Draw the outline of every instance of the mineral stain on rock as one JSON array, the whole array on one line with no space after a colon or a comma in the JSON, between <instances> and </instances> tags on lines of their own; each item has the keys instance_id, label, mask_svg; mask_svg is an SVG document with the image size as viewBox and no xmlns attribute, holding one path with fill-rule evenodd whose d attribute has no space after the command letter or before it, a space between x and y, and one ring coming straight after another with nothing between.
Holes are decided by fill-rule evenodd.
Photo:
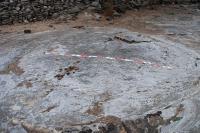
<instances>
[{"instance_id":1,"label":"mineral stain on rock","mask_svg":"<svg viewBox=\"0 0 200 133\"><path fill-rule=\"evenodd\" d=\"M69 66L69 67L64 69L64 70L66 73L68 75L72 73L76 73L74 72L80 69L79 68L75 66Z\"/></svg>"},{"instance_id":2,"label":"mineral stain on rock","mask_svg":"<svg viewBox=\"0 0 200 133\"><path fill-rule=\"evenodd\" d=\"M10 74L8 73L12 72L18 76L19 76L24 73L24 70L17 65L20 63L19 59L18 59L13 62L9 64L8 65L8 66L3 69L5 70L0 71L0 74Z\"/></svg>"},{"instance_id":3,"label":"mineral stain on rock","mask_svg":"<svg viewBox=\"0 0 200 133\"><path fill-rule=\"evenodd\" d=\"M110 93L106 91L106 92L103 93L99 95L100 99L99 101L95 102L93 106L91 106L88 110L87 109L85 113L96 116L101 116L99 115L103 114L103 108L102 107L104 102L105 102L111 99L111 94Z\"/></svg>"},{"instance_id":4,"label":"mineral stain on rock","mask_svg":"<svg viewBox=\"0 0 200 133\"><path fill-rule=\"evenodd\" d=\"M79 68L73 65L66 68L62 69L59 69L59 72L61 72L53 77L57 78L59 80L61 80L65 75L69 75L73 73L74 73L79 70Z\"/></svg>"},{"instance_id":5,"label":"mineral stain on rock","mask_svg":"<svg viewBox=\"0 0 200 133\"><path fill-rule=\"evenodd\" d=\"M25 86L27 88L31 88L32 87L32 83L28 81L24 81L22 82L17 85L17 87L21 87Z\"/></svg>"},{"instance_id":6,"label":"mineral stain on rock","mask_svg":"<svg viewBox=\"0 0 200 133\"><path fill-rule=\"evenodd\" d=\"M172 122L178 121L182 119L182 117L178 117L178 116L184 109L182 103L181 105L177 107L175 114L171 117L167 119L164 119L162 116L162 111L158 111L154 113L151 113L146 115L142 118L140 118L133 120L129 119L125 120L122 120L121 118L114 116L103 116L94 121L86 123L82 123L73 125L72 126L76 128L78 126L86 126L91 127L92 132L99 133L159 133L161 129L160 129L163 125L167 125L171 123ZM103 125L97 127L97 131L92 129L91 125L98 125L98 123L102 123ZM78 131L83 132L82 130L78 130L78 127L77 129Z\"/></svg>"},{"instance_id":7,"label":"mineral stain on rock","mask_svg":"<svg viewBox=\"0 0 200 133\"><path fill-rule=\"evenodd\" d=\"M102 111L102 103L98 102L96 102L93 106L86 111L87 115L88 114L97 116L102 113L103 109Z\"/></svg>"},{"instance_id":8,"label":"mineral stain on rock","mask_svg":"<svg viewBox=\"0 0 200 133\"><path fill-rule=\"evenodd\" d=\"M57 107L57 105L53 105L51 106L50 106L46 109L42 111L42 113L49 112L53 109Z\"/></svg>"}]
</instances>

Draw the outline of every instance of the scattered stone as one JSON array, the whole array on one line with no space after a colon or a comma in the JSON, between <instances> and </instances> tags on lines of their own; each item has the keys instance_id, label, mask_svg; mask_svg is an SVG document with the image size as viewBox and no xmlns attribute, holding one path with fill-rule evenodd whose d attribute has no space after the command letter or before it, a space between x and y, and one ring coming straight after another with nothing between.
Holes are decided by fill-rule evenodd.
<instances>
[{"instance_id":1,"label":"scattered stone","mask_svg":"<svg viewBox=\"0 0 200 133\"><path fill-rule=\"evenodd\" d=\"M121 14L115 11L113 14L114 17L120 17L121 15Z\"/></svg>"},{"instance_id":2,"label":"scattered stone","mask_svg":"<svg viewBox=\"0 0 200 133\"><path fill-rule=\"evenodd\" d=\"M81 26L75 26L71 28L81 29L84 29L84 26L80 25Z\"/></svg>"},{"instance_id":3,"label":"scattered stone","mask_svg":"<svg viewBox=\"0 0 200 133\"><path fill-rule=\"evenodd\" d=\"M28 23L31 22L44 20L53 18L56 19L60 16L64 16L68 14L73 14L77 15L80 12L87 8L88 9L90 8L99 13L101 13L104 11L105 16L111 16L116 15L116 16L120 15L113 12L116 11L119 13L124 13L126 10L139 8L143 6L152 5L152 2L149 0L145 1L145 2L141 0L109 0L105 1L99 0L72 0L68 1L64 0L55 1L49 0L20 0L22 1L14 0L1 0L0 3L0 25L7 24L12 24L17 22L21 23L22 22ZM153 4L159 3L159 0L151 0L155 2ZM183 0L183 2L189 2L189 0ZM198 1L196 0L192 0L196 2ZM169 14L173 15L173 12ZM172 0L165 0L167 1L171 1ZM172 1L177 1L178 0L174 0Z\"/></svg>"},{"instance_id":4,"label":"scattered stone","mask_svg":"<svg viewBox=\"0 0 200 133\"><path fill-rule=\"evenodd\" d=\"M113 17L111 16L107 17L106 18L107 21L112 21L113 19Z\"/></svg>"},{"instance_id":5,"label":"scattered stone","mask_svg":"<svg viewBox=\"0 0 200 133\"><path fill-rule=\"evenodd\" d=\"M57 19L58 23L56 24L61 23L63 21L67 21L68 19L65 15L61 15L57 17Z\"/></svg>"},{"instance_id":6,"label":"scattered stone","mask_svg":"<svg viewBox=\"0 0 200 133\"><path fill-rule=\"evenodd\" d=\"M59 14L57 13L53 13L52 18L58 18Z\"/></svg>"},{"instance_id":7,"label":"scattered stone","mask_svg":"<svg viewBox=\"0 0 200 133\"><path fill-rule=\"evenodd\" d=\"M141 34L138 34L134 33L136 34L131 33L133 34L127 33L119 33L113 38L120 40L131 44L132 43L138 43L145 42L149 42L152 40L145 38L146 37L139 35Z\"/></svg>"},{"instance_id":8,"label":"scattered stone","mask_svg":"<svg viewBox=\"0 0 200 133\"><path fill-rule=\"evenodd\" d=\"M96 21L100 21L101 17L102 19L101 15L97 14L95 14L95 19Z\"/></svg>"},{"instance_id":9,"label":"scattered stone","mask_svg":"<svg viewBox=\"0 0 200 133\"><path fill-rule=\"evenodd\" d=\"M97 7L101 6L99 2L100 1L95 1L91 3L91 6L96 7Z\"/></svg>"},{"instance_id":10,"label":"scattered stone","mask_svg":"<svg viewBox=\"0 0 200 133\"><path fill-rule=\"evenodd\" d=\"M24 31L25 34L30 34L31 32L31 30L29 29L27 29L25 30Z\"/></svg>"},{"instance_id":11,"label":"scattered stone","mask_svg":"<svg viewBox=\"0 0 200 133\"><path fill-rule=\"evenodd\" d=\"M68 11L69 14L73 14L77 13L81 11L79 7L76 6L74 7Z\"/></svg>"},{"instance_id":12,"label":"scattered stone","mask_svg":"<svg viewBox=\"0 0 200 133\"><path fill-rule=\"evenodd\" d=\"M17 22L21 23L22 22L27 23L31 22L44 20L52 18L57 18L61 15L74 14L76 14L88 7L92 1L77 1L79 0L68 1L62 0L58 1L54 1L48 0L49 1L43 0L23 0L19 1L7 0L2 0L4 1L0 1L0 25L8 24L12 24Z\"/></svg>"},{"instance_id":13,"label":"scattered stone","mask_svg":"<svg viewBox=\"0 0 200 133\"><path fill-rule=\"evenodd\" d=\"M50 24L49 23L48 27L53 28L54 26Z\"/></svg>"},{"instance_id":14,"label":"scattered stone","mask_svg":"<svg viewBox=\"0 0 200 133\"><path fill-rule=\"evenodd\" d=\"M61 132L64 133L79 133L80 131L80 130L74 127L69 127L71 128L66 128Z\"/></svg>"},{"instance_id":15,"label":"scattered stone","mask_svg":"<svg viewBox=\"0 0 200 133\"><path fill-rule=\"evenodd\" d=\"M24 23L28 24L30 22L28 20L24 20Z\"/></svg>"},{"instance_id":16,"label":"scattered stone","mask_svg":"<svg viewBox=\"0 0 200 133\"><path fill-rule=\"evenodd\" d=\"M81 129L83 130L78 133L92 133L92 129L88 128L90 127L85 126Z\"/></svg>"}]
</instances>

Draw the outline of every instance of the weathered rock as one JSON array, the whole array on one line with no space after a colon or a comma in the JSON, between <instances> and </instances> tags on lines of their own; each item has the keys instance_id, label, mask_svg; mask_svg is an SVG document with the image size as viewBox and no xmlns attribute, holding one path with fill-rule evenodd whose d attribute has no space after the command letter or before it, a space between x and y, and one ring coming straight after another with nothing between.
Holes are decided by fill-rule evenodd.
<instances>
[{"instance_id":1,"label":"weathered rock","mask_svg":"<svg viewBox=\"0 0 200 133\"><path fill-rule=\"evenodd\" d=\"M57 18L59 13L59 16L66 15L66 13L72 14L76 14L80 12L89 6L92 8L97 12L101 12L106 2L106 1L102 2L102 0L61 0L57 1L53 0L23 0L19 1L13 0L1 0L0 3L0 25L5 24L11 24L17 22L22 22L26 21L26 20L30 22L38 20L38 21L51 18ZM115 10L120 13L124 13L127 9L131 9L143 6L150 4L155 4L160 2L160 0L113 0L114 7L114 11ZM173 0L177 3L190 2L190 0ZM168 2L172 0L162 0L163 4ZM107 11L112 13L113 7L112 9ZM193 2L197 2L199 0L193 0Z\"/></svg>"},{"instance_id":2,"label":"weathered rock","mask_svg":"<svg viewBox=\"0 0 200 133\"><path fill-rule=\"evenodd\" d=\"M88 128L90 127L85 126L81 129L83 130L79 132L82 133L92 133L92 129Z\"/></svg>"},{"instance_id":3,"label":"weathered rock","mask_svg":"<svg viewBox=\"0 0 200 133\"><path fill-rule=\"evenodd\" d=\"M67 12L71 14L77 13L81 11L79 7L76 6L74 7Z\"/></svg>"},{"instance_id":4,"label":"weathered rock","mask_svg":"<svg viewBox=\"0 0 200 133\"><path fill-rule=\"evenodd\" d=\"M10 24L16 22L23 22L28 21L30 22L38 20L38 21L51 18L56 18L61 15L66 15L66 11L67 12L71 14L76 14L82 10L86 8L85 7L89 5L91 1L86 1L72 0L74 1L68 0L62 0L58 1L50 0L37 0L33 1L25 0L18 1L10 0L2 0L4 1L0 1L0 25L5 24Z\"/></svg>"},{"instance_id":5,"label":"weathered rock","mask_svg":"<svg viewBox=\"0 0 200 133\"><path fill-rule=\"evenodd\" d=\"M91 6L96 7L97 7L101 6L99 2L97 1L93 1L95 2L92 2Z\"/></svg>"},{"instance_id":6,"label":"weathered rock","mask_svg":"<svg viewBox=\"0 0 200 133\"><path fill-rule=\"evenodd\" d=\"M121 15L120 13L116 12L115 13L114 11L113 16L118 17L122 16Z\"/></svg>"}]
</instances>

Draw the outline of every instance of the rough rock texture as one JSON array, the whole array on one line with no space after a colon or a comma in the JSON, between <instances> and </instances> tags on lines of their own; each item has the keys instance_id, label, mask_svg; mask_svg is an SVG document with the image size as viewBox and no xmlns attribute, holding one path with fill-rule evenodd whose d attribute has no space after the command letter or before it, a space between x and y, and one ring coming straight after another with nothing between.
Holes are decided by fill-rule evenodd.
<instances>
[{"instance_id":1,"label":"rough rock texture","mask_svg":"<svg viewBox=\"0 0 200 133\"><path fill-rule=\"evenodd\" d=\"M5 24L11 24L17 22L26 22L24 23L41 20L45 20L51 18L55 18L66 19L70 18L89 6L94 7L96 11L97 10L101 10L102 8L102 3L103 3L108 0L55 0L1 0L0 3L0 25ZM165 3L170 1L171 2L172 0L162 0L164 1L158 0L125 0L127 1L121 0L112 0L114 1L115 9L119 11L123 11L127 9L131 9L134 8L151 4L161 3L163 2ZM198 1L196 0L173 0L174 3L175 2L181 3L185 2Z\"/></svg>"},{"instance_id":2,"label":"rough rock texture","mask_svg":"<svg viewBox=\"0 0 200 133\"><path fill-rule=\"evenodd\" d=\"M83 0L85 1L79 0L2 0L4 1L0 1L0 23L3 24L8 24L16 22L26 22L33 21L44 20L50 18L55 18L61 15L74 14L78 13L79 12L85 8L91 2L88 0Z\"/></svg>"},{"instance_id":3,"label":"rough rock texture","mask_svg":"<svg viewBox=\"0 0 200 133\"><path fill-rule=\"evenodd\" d=\"M0 62L0 131L5 132L25 133L28 132L52 132L61 131L64 133L78 133L81 131L101 130L106 133L115 133L122 131L129 133L128 131L138 131L138 133L145 131L149 133L155 133L160 130L167 133L181 131L185 132L199 129L199 95L200 75L199 54L181 44L172 42L164 38L145 35L123 29L101 28L93 28L75 29L67 28L60 31L55 31L27 34L11 34L1 35ZM118 39L120 35L128 35L127 39L136 40L131 43ZM63 75L61 79L57 77L58 74Z\"/></svg>"}]
</instances>

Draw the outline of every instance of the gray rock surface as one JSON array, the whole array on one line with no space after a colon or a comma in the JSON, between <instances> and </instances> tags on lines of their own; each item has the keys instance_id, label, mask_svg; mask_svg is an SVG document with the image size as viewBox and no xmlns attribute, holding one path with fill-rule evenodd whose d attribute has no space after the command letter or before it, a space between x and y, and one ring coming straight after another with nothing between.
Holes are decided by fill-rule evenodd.
<instances>
[{"instance_id":1,"label":"gray rock surface","mask_svg":"<svg viewBox=\"0 0 200 133\"><path fill-rule=\"evenodd\" d=\"M175 43L161 37L155 37L128 31L123 29L99 28L95 28L73 29L67 28L62 31L51 31L28 34L12 34L0 35L0 94L0 131L17 132L23 132L33 130L37 131L41 130L51 132L57 130L78 132L81 130L96 130L100 128L104 131L112 129L113 132L120 130L129 130L134 131L136 126L137 132L148 129L149 133L150 131L175 132L198 130L200 126L199 111L200 66L199 63L200 54L179 43ZM114 38L118 34L141 40L138 42L127 43L122 40ZM184 110L178 111L176 120L175 117L172 122L168 122L176 113L177 107L182 104ZM114 120L116 122L121 119L119 123L113 125L106 122ZM151 114L162 110L162 117L158 114ZM82 129L81 125L90 127ZM56 77L61 74L61 78ZM115 118L107 116L115 116Z\"/></svg>"}]
</instances>

